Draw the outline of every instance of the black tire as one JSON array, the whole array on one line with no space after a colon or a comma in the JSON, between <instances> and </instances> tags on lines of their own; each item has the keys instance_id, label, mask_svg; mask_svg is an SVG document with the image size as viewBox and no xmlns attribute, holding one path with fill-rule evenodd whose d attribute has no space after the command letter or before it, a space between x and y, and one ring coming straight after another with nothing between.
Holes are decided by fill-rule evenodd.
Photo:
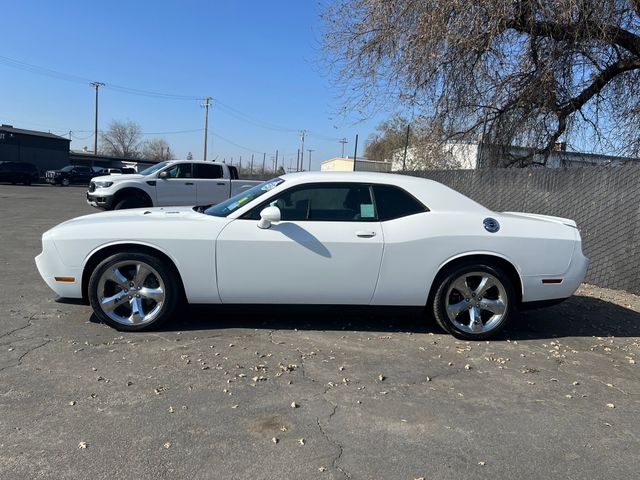
<instances>
[{"instance_id":1,"label":"black tire","mask_svg":"<svg viewBox=\"0 0 640 480\"><path fill-rule=\"evenodd\" d=\"M495 336L508 324L515 310L516 294L509 276L497 266L478 262L467 262L448 269L436 279L435 292L430 306L436 321L443 329L458 338L470 340L481 340ZM483 278L487 278L489 283L500 283L482 292L478 287ZM453 285L463 278L464 285L468 287L468 294L464 295ZM492 311L486 310L483 305L501 312L500 316ZM456 313L455 305L463 305L456 317ZM455 319L451 318L447 308L448 304L451 309L451 314Z\"/></svg>"},{"instance_id":2,"label":"black tire","mask_svg":"<svg viewBox=\"0 0 640 480\"><path fill-rule=\"evenodd\" d=\"M114 210L149 207L148 202L137 196L129 196L124 198L117 201L114 206Z\"/></svg>"},{"instance_id":3,"label":"black tire","mask_svg":"<svg viewBox=\"0 0 640 480\"><path fill-rule=\"evenodd\" d=\"M92 272L88 286L88 298L96 316L103 322L118 330L125 331L140 331L157 327L168 320L175 312L182 297L182 291L174 269L156 256L144 253L117 253L102 261ZM139 281L135 274L137 265L143 265L150 272ZM108 303L118 306L111 308L100 305L104 298L114 298L118 296L121 301ZM162 292L162 303L151 299L144 292ZM106 278L115 278L116 274L109 274L108 270L118 270L118 277L127 281L118 282ZM134 316L134 303L142 309L143 315Z\"/></svg>"},{"instance_id":4,"label":"black tire","mask_svg":"<svg viewBox=\"0 0 640 480\"><path fill-rule=\"evenodd\" d=\"M68 178L64 178L60 180L60 185L65 187L70 185L70 180Z\"/></svg>"}]
</instances>

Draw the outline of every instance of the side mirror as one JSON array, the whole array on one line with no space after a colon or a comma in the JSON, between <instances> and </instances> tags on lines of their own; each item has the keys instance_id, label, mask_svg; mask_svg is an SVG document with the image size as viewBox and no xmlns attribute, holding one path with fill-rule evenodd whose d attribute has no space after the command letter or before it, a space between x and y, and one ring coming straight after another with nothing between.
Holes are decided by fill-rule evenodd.
<instances>
[{"instance_id":1,"label":"side mirror","mask_svg":"<svg viewBox=\"0 0 640 480\"><path fill-rule=\"evenodd\" d=\"M257 226L262 229L266 229L270 228L272 223L278 223L281 219L281 213L279 208L274 206L270 206L263 209L260 213L261 218Z\"/></svg>"},{"instance_id":2,"label":"side mirror","mask_svg":"<svg viewBox=\"0 0 640 480\"><path fill-rule=\"evenodd\" d=\"M165 170L166 171L162 171L158 174L158 178L163 179L167 179L169 176L167 171Z\"/></svg>"}]
</instances>

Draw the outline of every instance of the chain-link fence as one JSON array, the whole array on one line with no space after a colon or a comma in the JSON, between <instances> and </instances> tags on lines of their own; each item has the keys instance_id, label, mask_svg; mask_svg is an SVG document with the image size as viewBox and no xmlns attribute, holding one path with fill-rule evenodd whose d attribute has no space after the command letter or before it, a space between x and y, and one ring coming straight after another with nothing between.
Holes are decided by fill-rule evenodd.
<instances>
[{"instance_id":1,"label":"chain-link fence","mask_svg":"<svg viewBox=\"0 0 640 480\"><path fill-rule=\"evenodd\" d=\"M586 281L602 287L625 290L640 294L640 165L620 167L588 167L563 170L555 169L494 169L405 172L408 174L433 179L455 189L494 211L518 211L551 215L574 219L577 223L583 239L583 250L590 261Z\"/></svg>"}]
</instances>

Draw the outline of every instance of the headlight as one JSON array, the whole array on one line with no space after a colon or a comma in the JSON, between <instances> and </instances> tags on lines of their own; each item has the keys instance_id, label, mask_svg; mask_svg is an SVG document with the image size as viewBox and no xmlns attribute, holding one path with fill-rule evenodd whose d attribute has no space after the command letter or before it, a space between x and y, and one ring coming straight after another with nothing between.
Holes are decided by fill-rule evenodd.
<instances>
[{"instance_id":1,"label":"headlight","mask_svg":"<svg viewBox=\"0 0 640 480\"><path fill-rule=\"evenodd\" d=\"M97 188L107 188L114 184L112 183L114 182L106 181L97 181L95 182L94 183L96 187Z\"/></svg>"}]
</instances>

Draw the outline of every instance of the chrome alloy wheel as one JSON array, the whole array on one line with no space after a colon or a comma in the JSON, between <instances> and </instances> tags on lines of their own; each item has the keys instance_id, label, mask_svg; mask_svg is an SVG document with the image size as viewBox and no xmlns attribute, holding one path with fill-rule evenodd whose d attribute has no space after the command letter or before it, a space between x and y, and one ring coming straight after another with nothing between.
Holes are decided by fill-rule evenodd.
<instances>
[{"instance_id":1,"label":"chrome alloy wheel","mask_svg":"<svg viewBox=\"0 0 640 480\"><path fill-rule=\"evenodd\" d=\"M142 325L152 322L159 314L165 300L165 286L159 273L148 264L138 260L125 261L112 264L99 278L97 289L97 295L101 310L114 321L123 325Z\"/></svg>"},{"instance_id":2,"label":"chrome alloy wheel","mask_svg":"<svg viewBox=\"0 0 640 480\"><path fill-rule=\"evenodd\" d=\"M478 334L490 332L500 325L504 318L507 310L508 300L505 288L501 281L493 275L486 272L469 272L461 275L450 284L445 299L445 306L448 319L461 331L471 334Z\"/></svg>"}]
</instances>

